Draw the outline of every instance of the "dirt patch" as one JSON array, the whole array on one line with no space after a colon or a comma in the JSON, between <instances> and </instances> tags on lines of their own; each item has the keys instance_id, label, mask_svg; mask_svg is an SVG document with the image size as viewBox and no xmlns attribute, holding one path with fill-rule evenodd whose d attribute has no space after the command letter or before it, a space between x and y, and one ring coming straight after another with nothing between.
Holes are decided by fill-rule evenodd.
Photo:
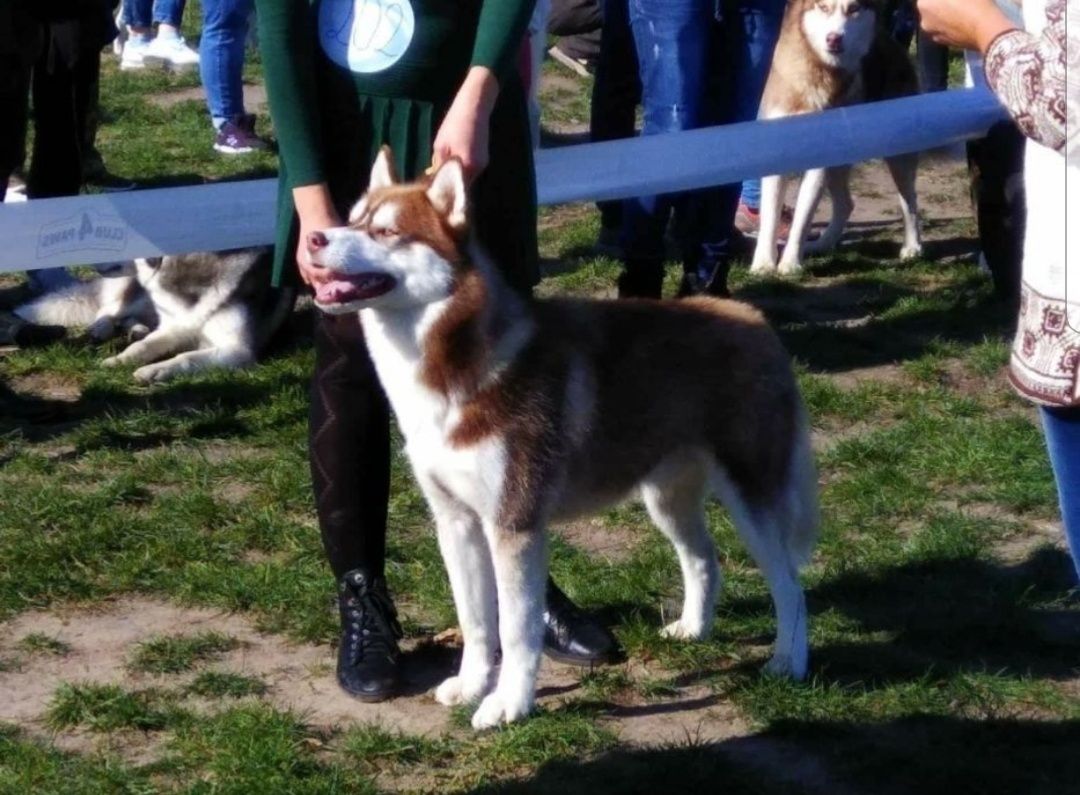
<instances>
[{"instance_id":1,"label":"dirt patch","mask_svg":"<svg viewBox=\"0 0 1080 795\"><path fill-rule=\"evenodd\" d=\"M147 99L151 104L160 108L169 109L183 102L192 101L205 102L206 95L202 86L188 88L148 95ZM244 100L245 112L258 114L267 112L268 104L265 87L261 84L245 84L243 88Z\"/></svg>"},{"instance_id":2,"label":"dirt patch","mask_svg":"<svg viewBox=\"0 0 1080 795\"><path fill-rule=\"evenodd\" d=\"M70 403L76 403L82 396L82 387L78 380L65 375L49 372L39 372L11 379L11 386L15 392L40 398Z\"/></svg>"},{"instance_id":3,"label":"dirt patch","mask_svg":"<svg viewBox=\"0 0 1080 795\"><path fill-rule=\"evenodd\" d=\"M837 387L847 390L853 390L868 382L889 385L900 385L905 383L907 379L902 367L897 364L885 364L851 369L846 371L830 373L826 376Z\"/></svg>"},{"instance_id":4,"label":"dirt patch","mask_svg":"<svg viewBox=\"0 0 1080 795\"><path fill-rule=\"evenodd\" d=\"M611 527L595 519L587 519L553 527L552 532L567 543L609 563L617 563L625 561L631 557L639 539L636 533L623 527Z\"/></svg>"},{"instance_id":5,"label":"dirt patch","mask_svg":"<svg viewBox=\"0 0 1080 795\"><path fill-rule=\"evenodd\" d=\"M334 678L335 651L327 645L295 644L279 636L259 632L247 617L212 609L183 607L146 598L124 598L95 609L65 608L26 612L0 626L0 658L16 663L0 673L0 721L11 722L35 734L46 734L45 716L55 690L62 683L116 684L128 690L151 688L183 689L196 674L150 675L126 668L136 645L154 635L192 634L214 630L238 639L240 647L205 667L259 678L268 686L264 698L278 708L292 710L313 727L324 728L373 723L412 734L439 735L450 728L450 711L435 702L430 693L435 686L456 669L460 652L451 633L444 637L445 644L428 639L405 643L402 696L381 704L364 704L343 695ZM746 732L746 725L730 705L722 704L704 688L685 688L672 701L618 704L606 721L628 744L648 744L684 741L688 738L713 741ZM111 750L130 760L153 760L163 739L159 733L115 732L105 736L80 730L64 730L49 737L58 747L74 751ZM582 670L543 659L537 699L541 705L556 706L579 689ZM63 656L29 653L18 649L19 640L34 632L63 641L70 649ZM198 712L211 711L226 702L187 699L184 703Z\"/></svg>"},{"instance_id":6,"label":"dirt patch","mask_svg":"<svg viewBox=\"0 0 1080 795\"><path fill-rule=\"evenodd\" d=\"M617 734L622 742L637 747L649 747L679 745L696 745L719 742L748 734L751 728L732 705L722 702L705 687L690 687L683 690L677 698L659 703L629 704L617 706L603 722Z\"/></svg>"}]
</instances>

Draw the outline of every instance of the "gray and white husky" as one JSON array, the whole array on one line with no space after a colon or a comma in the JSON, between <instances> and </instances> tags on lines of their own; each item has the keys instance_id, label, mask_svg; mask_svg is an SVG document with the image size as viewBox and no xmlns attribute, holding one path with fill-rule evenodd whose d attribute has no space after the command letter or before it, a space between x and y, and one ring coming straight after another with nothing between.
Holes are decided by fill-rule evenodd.
<instances>
[{"instance_id":1,"label":"gray and white husky","mask_svg":"<svg viewBox=\"0 0 1080 795\"><path fill-rule=\"evenodd\" d=\"M271 248L252 248L138 259L95 278L40 297L15 309L16 314L29 322L73 328L85 327L90 338L100 341L125 332L136 339L120 353L102 361L104 366L135 365L134 379L145 384L213 367L240 368L254 363L258 353L291 311L295 296L293 289L271 289Z\"/></svg>"}]
</instances>

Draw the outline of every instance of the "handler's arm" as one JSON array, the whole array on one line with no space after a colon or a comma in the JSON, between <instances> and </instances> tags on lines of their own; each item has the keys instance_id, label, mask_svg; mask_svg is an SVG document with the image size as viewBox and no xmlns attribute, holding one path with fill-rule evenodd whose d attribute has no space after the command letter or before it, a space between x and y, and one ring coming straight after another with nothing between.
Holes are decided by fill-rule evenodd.
<instances>
[{"instance_id":1,"label":"handler's arm","mask_svg":"<svg viewBox=\"0 0 1080 795\"><path fill-rule=\"evenodd\" d=\"M312 8L306 0L256 0L262 56L271 114L273 118L280 151L302 229L296 258L304 282L311 282L310 265L304 243L308 232L341 225L327 186L320 151L320 114L314 70L315 22Z\"/></svg>"},{"instance_id":2,"label":"handler's arm","mask_svg":"<svg viewBox=\"0 0 1080 795\"><path fill-rule=\"evenodd\" d=\"M490 70L499 82L503 81L510 70L514 68L536 0L484 0L480 15L471 64L475 67L485 67Z\"/></svg>"},{"instance_id":3,"label":"handler's arm","mask_svg":"<svg viewBox=\"0 0 1080 795\"><path fill-rule=\"evenodd\" d=\"M996 37L986 48L984 60L988 83L1026 136L1055 151L1065 153L1068 132L1072 132L1075 147L1078 119L1076 87L1072 86L1073 96L1068 96L1066 74L1066 50L1067 34L1074 37L1073 48L1080 47L1080 31L1066 29L1066 0L1050 0L1047 5L1047 24L1039 37L1020 30L1011 30ZM1072 19L1073 25L1080 24L1080 20Z\"/></svg>"}]
</instances>

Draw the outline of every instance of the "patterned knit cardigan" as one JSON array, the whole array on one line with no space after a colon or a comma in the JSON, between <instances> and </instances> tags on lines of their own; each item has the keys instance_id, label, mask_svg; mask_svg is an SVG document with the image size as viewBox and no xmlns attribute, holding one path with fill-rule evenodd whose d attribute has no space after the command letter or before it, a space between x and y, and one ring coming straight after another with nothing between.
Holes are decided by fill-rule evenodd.
<instances>
[{"instance_id":1,"label":"patterned knit cardigan","mask_svg":"<svg viewBox=\"0 0 1080 795\"><path fill-rule=\"evenodd\" d=\"M1019 325L1010 361L1010 380L1021 394L1044 405L1080 405L1080 237L1066 245L1067 230L1080 227L1080 86L1080 0L1024 0L1023 9L1026 30L1011 30L994 39L984 56L987 81L1028 138L1025 160L1025 183L1028 208Z\"/></svg>"}]
</instances>

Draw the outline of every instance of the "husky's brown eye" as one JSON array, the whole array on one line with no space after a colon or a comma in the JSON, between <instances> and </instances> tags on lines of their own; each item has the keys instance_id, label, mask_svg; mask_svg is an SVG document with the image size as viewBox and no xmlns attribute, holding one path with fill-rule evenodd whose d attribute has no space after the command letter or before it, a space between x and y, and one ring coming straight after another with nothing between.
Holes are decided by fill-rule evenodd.
<instances>
[{"instance_id":1,"label":"husky's brown eye","mask_svg":"<svg viewBox=\"0 0 1080 795\"><path fill-rule=\"evenodd\" d=\"M399 236L398 230L388 227L383 227L381 228L373 229L371 232L372 236L378 238L387 238Z\"/></svg>"},{"instance_id":2,"label":"husky's brown eye","mask_svg":"<svg viewBox=\"0 0 1080 795\"><path fill-rule=\"evenodd\" d=\"M859 13L862 9L862 5L856 2L848 6L846 11L846 15L853 16Z\"/></svg>"}]
</instances>

